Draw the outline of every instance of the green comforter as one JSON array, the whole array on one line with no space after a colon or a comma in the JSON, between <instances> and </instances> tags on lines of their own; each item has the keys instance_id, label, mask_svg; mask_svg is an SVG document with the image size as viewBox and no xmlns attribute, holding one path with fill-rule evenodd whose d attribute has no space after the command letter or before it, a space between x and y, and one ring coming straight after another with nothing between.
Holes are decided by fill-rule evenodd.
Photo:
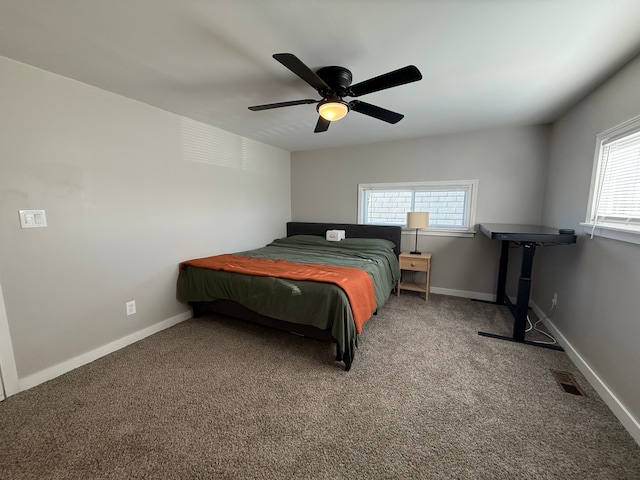
<instances>
[{"instance_id":1,"label":"green comforter","mask_svg":"<svg viewBox=\"0 0 640 480\"><path fill-rule=\"evenodd\" d=\"M178 277L178 297L186 302L211 301L221 299L233 300L262 315L290 322L314 326L321 329L330 330L337 343L347 368L351 366L357 345L357 336L350 306L345 291L333 284L308 281L296 281L271 277L263 277L185 266ZM367 271L373 282L377 308L384 304L400 275L397 258L393 250L393 243L385 240L348 238L338 242L329 242L321 237L299 235L291 237L278 239L263 248L235 253L244 256L277 259L306 264L334 265L358 268Z\"/></svg>"}]
</instances>

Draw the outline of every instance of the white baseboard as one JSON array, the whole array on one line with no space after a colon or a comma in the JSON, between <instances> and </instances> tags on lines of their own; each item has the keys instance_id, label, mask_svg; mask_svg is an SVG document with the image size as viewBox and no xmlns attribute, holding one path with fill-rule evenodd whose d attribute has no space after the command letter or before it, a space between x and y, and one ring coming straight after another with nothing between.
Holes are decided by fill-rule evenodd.
<instances>
[{"instance_id":1,"label":"white baseboard","mask_svg":"<svg viewBox=\"0 0 640 480\"><path fill-rule=\"evenodd\" d=\"M192 317L192 312L189 310L122 338L91 351L40 371L25 378L19 379L19 391L23 391L55 378L61 375L116 351L156 333L188 319Z\"/></svg>"},{"instance_id":2,"label":"white baseboard","mask_svg":"<svg viewBox=\"0 0 640 480\"><path fill-rule=\"evenodd\" d=\"M563 347L568 356L597 392L610 409L640 446L640 424L617 397L615 394L605 383L567 340L557 327L535 303L531 301L531 307L535 313L542 321L548 329L551 334L555 337L559 345Z\"/></svg>"},{"instance_id":3,"label":"white baseboard","mask_svg":"<svg viewBox=\"0 0 640 480\"><path fill-rule=\"evenodd\" d=\"M496 294L490 294L475 292L458 290L436 287L430 287L430 293L446 295L484 301L495 302Z\"/></svg>"}]
</instances>

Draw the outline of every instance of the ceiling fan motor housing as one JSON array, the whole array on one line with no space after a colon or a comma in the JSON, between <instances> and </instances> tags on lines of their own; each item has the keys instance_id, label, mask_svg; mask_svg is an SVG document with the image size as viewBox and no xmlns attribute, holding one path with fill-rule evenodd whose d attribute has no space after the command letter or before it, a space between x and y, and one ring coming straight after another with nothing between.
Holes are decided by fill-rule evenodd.
<instances>
[{"instance_id":1,"label":"ceiling fan motor housing","mask_svg":"<svg viewBox=\"0 0 640 480\"><path fill-rule=\"evenodd\" d=\"M348 95L348 89L352 82L352 75L351 71L343 67L337 66L326 66L328 67L323 67L317 70L317 74L331 89L334 93L342 97ZM330 94L332 92L326 92Z\"/></svg>"}]
</instances>

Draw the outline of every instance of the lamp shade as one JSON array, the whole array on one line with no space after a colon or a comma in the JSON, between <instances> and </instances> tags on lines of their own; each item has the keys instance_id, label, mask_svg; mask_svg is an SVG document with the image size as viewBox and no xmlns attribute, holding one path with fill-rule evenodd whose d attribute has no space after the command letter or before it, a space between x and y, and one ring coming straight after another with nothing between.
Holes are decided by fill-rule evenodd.
<instances>
[{"instance_id":1,"label":"lamp shade","mask_svg":"<svg viewBox=\"0 0 640 480\"><path fill-rule=\"evenodd\" d=\"M348 113L349 109L347 104L343 102L339 101L329 101L320 103L317 109L319 114L325 119L329 121L336 121L341 119Z\"/></svg>"},{"instance_id":2,"label":"lamp shade","mask_svg":"<svg viewBox=\"0 0 640 480\"><path fill-rule=\"evenodd\" d=\"M427 228L429 225L429 212L407 212L407 228L413 228L417 229L422 228Z\"/></svg>"}]
</instances>

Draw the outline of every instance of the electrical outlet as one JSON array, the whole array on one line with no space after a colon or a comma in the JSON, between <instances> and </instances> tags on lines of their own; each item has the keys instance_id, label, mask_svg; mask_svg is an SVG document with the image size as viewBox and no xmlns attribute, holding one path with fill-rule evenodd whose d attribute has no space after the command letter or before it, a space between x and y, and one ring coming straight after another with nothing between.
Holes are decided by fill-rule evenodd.
<instances>
[{"instance_id":1,"label":"electrical outlet","mask_svg":"<svg viewBox=\"0 0 640 480\"><path fill-rule=\"evenodd\" d=\"M126 309L127 317L136 313L136 305L135 301L128 301L130 302L126 302Z\"/></svg>"},{"instance_id":2,"label":"electrical outlet","mask_svg":"<svg viewBox=\"0 0 640 480\"><path fill-rule=\"evenodd\" d=\"M558 297L557 292L554 292L552 298L552 308L557 306L557 301Z\"/></svg>"}]
</instances>

